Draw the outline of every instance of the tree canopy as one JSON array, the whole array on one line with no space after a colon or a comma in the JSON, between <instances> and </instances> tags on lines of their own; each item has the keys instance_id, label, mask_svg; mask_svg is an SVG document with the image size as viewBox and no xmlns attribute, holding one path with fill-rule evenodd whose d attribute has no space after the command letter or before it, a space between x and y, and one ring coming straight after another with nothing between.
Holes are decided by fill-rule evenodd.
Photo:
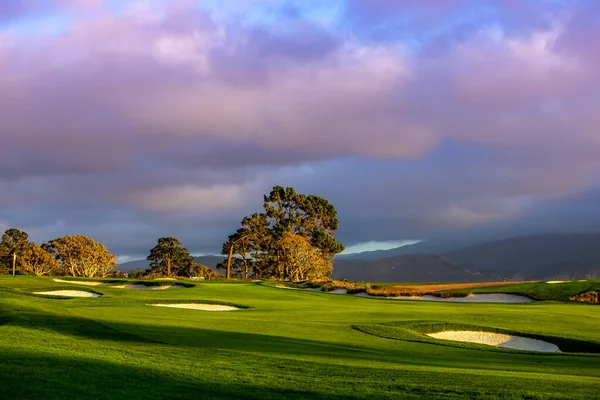
<instances>
[{"instance_id":1,"label":"tree canopy","mask_svg":"<svg viewBox=\"0 0 600 400\"><path fill-rule=\"evenodd\" d=\"M147 259L150 263L150 267L149 274L161 276L189 276L192 268L194 264L194 260L187 249L181 246L183 244L178 239L171 237L164 237L159 239L157 245L151 249L150 253Z\"/></svg>"},{"instance_id":2,"label":"tree canopy","mask_svg":"<svg viewBox=\"0 0 600 400\"><path fill-rule=\"evenodd\" d=\"M51 241L47 244L42 246L48 252L59 262L63 273L73 276L88 277L107 277L116 266L116 255L109 252L103 244L83 235L67 235Z\"/></svg>"},{"instance_id":3,"label":"tree canopy","mask_svg":"<svg viewBox=\"0 0 600 400\"><path fill-rule=\"evenodd\" d=\"M25 271L40 276L56 273L60 271L60 264L53 256L38 245L34 243L29 243L22 254L20 267Z\"/></svg>"},{"instance_id":4,"label":"tree canopy","mask_svg":"<svg viewBox=\"0 0 600 400\"><path fill-rule=\"evenodd\" d=\"M10 228L2 235L2 239L0 242L0 270L7 271L12 270L13 258L16 254L16 267L20 269L22 262L21 257L27 250L30 243L28 239L28 234L15 228Z\"/></svg>"},{"instance_id":5,"label":"tree canopy","mask_svg":"<svg viewBox=\"0 0 600 400\"><path fill-rule=\"evenodd\" d=\"M290 187L275 186L269 195L265 195L263 204L264 212L252 214L242 220L242 225L223 245L222 253L228 256L226 265L219 266L227 270L227 277L231 276L232 268L235 275L248 278L250 274L259 277L276 277L280 279L288 279L305 277L309 275L316 277L314 273L310 274L307 270L316 271L319 277L329 276L331 272L331 263L336 254L344 250L343 244L336 240L334 234L339 225L335 208L326 200L317 196L300 194ZM302 267L290 268L293 259L300 263Z\"/></svg>"}]
</instances>

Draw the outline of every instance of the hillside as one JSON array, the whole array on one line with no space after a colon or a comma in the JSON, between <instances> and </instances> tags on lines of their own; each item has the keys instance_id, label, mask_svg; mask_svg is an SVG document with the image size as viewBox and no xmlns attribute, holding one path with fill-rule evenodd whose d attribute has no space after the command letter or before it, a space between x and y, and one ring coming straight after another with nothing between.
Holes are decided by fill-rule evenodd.
<instances>
[{"instance_id":1,"label":"hillside","mask_svg":"<svg viewBox=\"0 0 600 400\"><path fill-rule=\"evenodd\" d=\"M376 250L337 256L337 259L352 260L373 260L393 257L412 254L440 254L462 249L466 247L481 242L474 240L468 239L454 240L447 239L443 240L428 240L409 245L387 250Z\"/></svg>"},{"instance_id":2,"label":"hillside","mask_svg":"<svg viewBox=\"0 0 600 400\"><path fill-rule=\"evenodd\" d=\"M553 234L511 238L468 247L463 249L443 254L443 257L463 266L468 269L488 273L493 271L503 275L512 275L525 279L542 279L561 278L582 279L600 269L600 234Z\"/></svg>"},{"instance_id":3,"label":"hillside","mask_svg":"<svg viewBox=\"0 0 600 400\"><path fill-rule=\"evenodd\" d=\"M388 282L418 282L431 281L444 282L477 281L487 279L484 275L469 270L451 261L436 255L414 254L416 255L406 255L374 260L355 260L335 259L334 264L333 279L345 278L351 280L356 280Z\"/></svg>"}]
</instances>

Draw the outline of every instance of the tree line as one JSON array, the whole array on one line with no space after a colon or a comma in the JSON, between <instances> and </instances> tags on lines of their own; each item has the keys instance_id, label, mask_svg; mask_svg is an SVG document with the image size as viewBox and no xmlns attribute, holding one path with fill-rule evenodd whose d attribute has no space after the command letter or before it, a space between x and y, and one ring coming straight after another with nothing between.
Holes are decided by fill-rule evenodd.
<instances>
[{"instance_id":1,"label":"tree line","mask_svg":"<svg viewBox=\"0 0 600 400\"><path fill-rule=\"evenodd\" d=\"M332 270L332 260L345 248L333 235L339 226L336 209L326 200L317 196L297 193L294 189L275 186L269 195L264 196L263 211L243 218L241 225L222 245L222 254L227 257L216 268L224 272L226 278L251 279L310 280L330 277ZM12 228L3 233L0 243L0 273L26 273L40 276L51 275L82 277L96 277L123 276L117 269L116 254L112 253L101 243L83 235L67 235L39 245L29 240L28 233ZM177 238L165 237L159 239L148 255L149 268L131 271L128 276L138 278L175 277L200 277L206 279L217 279L220 274L203 265L199 264Z\"/></svg>"}]
</instances>

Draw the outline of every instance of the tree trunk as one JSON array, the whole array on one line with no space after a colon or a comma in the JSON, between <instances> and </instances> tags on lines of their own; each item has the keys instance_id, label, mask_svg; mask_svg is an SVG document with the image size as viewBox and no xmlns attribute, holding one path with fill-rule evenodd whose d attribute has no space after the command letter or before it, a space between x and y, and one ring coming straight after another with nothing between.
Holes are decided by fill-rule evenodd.
<instances>
[{"instance_id":1,"label":"tree trunk","mask_svg":"<svg viewBox=\"0 0 600 400\"><path fill-rule=\"evenodd\" d=\"M232 242L230 246L230 248L228 258L226 273L226 279L230 279L230 274L232 255L233 255L234 243Z\"/></svg>"}]
</instances>

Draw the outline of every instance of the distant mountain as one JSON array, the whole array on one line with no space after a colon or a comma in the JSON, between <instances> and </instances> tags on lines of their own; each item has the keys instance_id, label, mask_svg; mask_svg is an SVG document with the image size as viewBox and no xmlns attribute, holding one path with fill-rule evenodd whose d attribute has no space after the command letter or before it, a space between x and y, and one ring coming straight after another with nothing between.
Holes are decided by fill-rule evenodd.
<instances>
[{"instance_id":1,"label":"distant mountain","mask_svg":"<svg viewBox=\"0 0 600 400\"><path fill-rule=\"evenodd\" d=\"M339 255L335 258L341 260L348 260L352 259L357 260L371 260L387 258L404 255L413 254L440 254L458 250L477 243L481 241L463 239L457 240L445 239L447 240L428 240L409 245L387 250L382 250L370 251L345 255Z\"/></svg>"},{"instance_id":2,"label":"distant mountain","mask_svg":"<svg viewBox=\"0 0 600 400\"><path fill-rule=\"evenodd\" d=\"M469 271L460 265L436 255L416 254L412 254L372 260L335 259L332 277L336 279L345 278L351 280L358 280L380 282L427 282L431 281L442 282L479 281L487 279L481 273Z\"/></svg>"},{"instance_id":3,"label":"distant mountain","mask_svg":"<svg viewBox=\"0 0 600 400\"><path fill-rule=\"evenodd\" d=\"M462 249L445 253L443 257L463 266L468 269L485 273L494 272L500 275L515 275L524 279L543 279L560 278L583 279L595 271L600 271L600 233L593 234L550 234L511 238L467 247Z\"/></svg>"},{"instance_id":4,"label":"distant mountain","mask_svg":"<svg viewBox=\"0 0 600 400\"><path fill-rule=\"evenodd\" d=\"M439 282L452 281L471 281L513 279L539 280L550 279L585 279L589 276L600 276L600 233L593 234L552 234L517 237L461 247L462 241L433 241L423 242L390 250L362 253L335 258L333 277L369 281L435 281ZM197 262L214 269L226 257L210 255L195 258ZM148 268L148 262L144 260L136 260L118 265L118 269L125 272L138 268Z\"/></svg>"},{"instance_id":5,"label":"distant mountain","mask_svg":"<svg viewBox=\"0 0 600 400\"><path fill-rule=\"evenodd\" d=\"M139 260L134 260L127 262L119 264L118 263L117 269L122 272L129 272L135 269L142 268L147 269L149 268L149 264L147 260L143 259Z\"/></svg>"},{"instance_id":6,"label":"distant mountain","mask_svg":"<svg viewBox=\"0 0 600 400\"><path fill-rule=\"evenodd\" d=\"M194 259L197 263L205 265L210 268L214 270L216 269L216 265L226 259L224 256L207 255L203 256L194 257ZM118 265L117 268L122 272L129 272L135 269L142 268L149 269L149 264L147 260L143 259L139 260L135 260L123 263Z\"/></svg>"}]
</instances>

